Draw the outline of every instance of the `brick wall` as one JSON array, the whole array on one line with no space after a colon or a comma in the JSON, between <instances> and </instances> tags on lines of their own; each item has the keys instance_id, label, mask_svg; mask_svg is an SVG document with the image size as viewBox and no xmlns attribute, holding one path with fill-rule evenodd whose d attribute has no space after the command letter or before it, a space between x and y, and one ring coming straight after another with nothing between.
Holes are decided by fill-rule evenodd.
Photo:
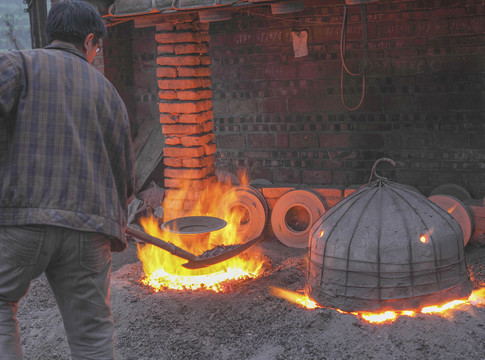
<instances>
[{"instance_id":1,"label":"brick wall","mask_svg":"<svg viewBox=\"0 0 485 360\"><path fill-rule=\"evenodd\" d=\"M248 168L251 178L265 178L280 186L348 186L367 182L374 161L384 155L399 162L391 171L384 164L380 173L396 181L415 186L426 194L440 184L453 183L463 186L476 198L483 198L485 190L485 0L376 1L368 4L368 35L369 57L363 106L355 111L348 111L341 102L341 65L339 49L344 0L304 0L304 12L273 16L269 5L236 10L231 20L209 23L207 40L213 111L217 166L222 169ZM163 51L174 57L159 34L183 29L166 29L160 25L136 30L130 22L113 27L106 45L105 70L126 101L133 121L135 134L143 129L144 118L159 117L158 101L171 101L159 97L157 80L170 79L172 70L168 64L157 66L156 60ZM359 6L350 6L347 57L351 69L358 69L362 61L362 44ZM362 91L361 80L346 77L342 87L346 100L350 106L358 103ZM308 36L308 56L295 57L291 32L306 32ZM213 121L207 111L201 122L210 127ZM180 146L175 137L169 141L168 146ZM201 76L193 73L185 75L192 79ZM166 159L169 167L176 164Z\"/></svg>"},{"instance_id":2,"label":"brick wall","mask_svg":"<svg viewBox=\"0 0 485 360\"><path fill-rule=\"evenodd\" d=\"M234 14L232 20L210 23L210 45L215 131L218 150L218 166L231 169L246 167L254 178L265 178L279 185L347 185L367 183L374 160L384 156L399 162L395 169L379 171L392 180L412 185L427 193L440 184L453 183L463 186L477 199L485 195L485 14L484 0L402 1L379 1L368 4L368 36L369 56L363 105L356 111L348 111L341 102L341 66L339 49L344 1L325 1L305 1L304 12L282 15L272 15L269 7L257 7ZM357 71L362 61L362 44L359 6L350 6L346 57L350 66ZM362 91L361 79L344 78L343 91L349 105L357 105ZM306 31L308 35L308 56L294 57L292 31Z\"/></svg>"}]
</instances>

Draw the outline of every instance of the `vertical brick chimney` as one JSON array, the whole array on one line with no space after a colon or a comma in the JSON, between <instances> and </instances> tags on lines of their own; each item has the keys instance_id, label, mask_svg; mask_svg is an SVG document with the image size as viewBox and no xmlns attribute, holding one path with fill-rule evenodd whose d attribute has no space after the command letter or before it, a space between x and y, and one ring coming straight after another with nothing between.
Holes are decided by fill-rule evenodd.
<instances>
[{"instance_id":1,"label":"vertical brick chimney","mask_svg":"<svg viewBox=\"0 0 485 360\"><path fill-rule=\"evenodd\" d=\"M158 44L157 73L160 103L159 102L160 119L166 139L164 149L164 182L166 190L164 207L167 219L184 215L196 202L202 190L216 180L215 171L215 156L216 148L214 140L213 123L210 59L208 52L209 35L208 30L209 25L190 18L185 19L178 17L176 21L159 24L156 29L156 40Z\"/></svg>"}]
</instances>

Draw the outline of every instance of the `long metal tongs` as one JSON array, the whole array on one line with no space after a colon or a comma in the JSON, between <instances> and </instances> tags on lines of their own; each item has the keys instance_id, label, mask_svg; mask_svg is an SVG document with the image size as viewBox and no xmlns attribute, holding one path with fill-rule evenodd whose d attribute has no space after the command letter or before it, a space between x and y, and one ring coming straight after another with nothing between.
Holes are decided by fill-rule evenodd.
<instances>
[{"instance_id":1,"label":"long metal tongs","mask_svg":"<svg viewBox=\"0 0 485 360\"><path fill-rule=\"evenodd\" d=\"M219 245L212 249L205 251L202 255L197 256L171 243L155 237L132 227L128 226L125 231L126 234L145 242L163 249L178 257L188 260L188 262L181 265L189 269L196 269L205 267L216 264L229 259L243 252L259 242L263 239L263 234L245 243L241 244L225 246Z\"/></svg>"}]
</instances>

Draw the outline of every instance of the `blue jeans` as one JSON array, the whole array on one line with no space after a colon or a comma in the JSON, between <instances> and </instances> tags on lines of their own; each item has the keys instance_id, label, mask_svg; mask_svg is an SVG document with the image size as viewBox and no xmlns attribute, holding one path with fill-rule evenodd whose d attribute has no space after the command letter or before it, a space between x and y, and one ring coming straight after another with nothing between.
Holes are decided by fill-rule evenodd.
<instances>
[{"instance_id":1,"label":"blue jeans","mask_svg":"<svg viewBox=\"0 0 485 360\"><path fill-rule=\"evenodd\" d=\"M109 239L105 235L78 231L60 227L37 225L27 226L0 226L0 352L2 360L18 360L23 359L21 344L16 315L18 301L27 294L31 280L37 277L44 272L52 289L62 316L72 359L100 359L105 360L114 359L114 327L110 301L110 280L111 260Z\"/></svg>"}]
</instances>

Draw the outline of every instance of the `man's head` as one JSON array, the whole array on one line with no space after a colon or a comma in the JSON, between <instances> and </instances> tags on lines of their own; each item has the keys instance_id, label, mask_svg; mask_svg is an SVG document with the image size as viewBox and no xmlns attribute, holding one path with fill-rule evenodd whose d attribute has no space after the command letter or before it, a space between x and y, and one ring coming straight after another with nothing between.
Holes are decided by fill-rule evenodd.
<instances>
[{"instance_id":1,"label":"man's head","mask_svg":"<svg viewBox=\"0 0 485 360\"><path fill-rule=\"evenodd\" d=\"M107 31L103 19L95 7L85 1L77 0L64 0L53 5L49 12L46 25L46 32L47 40L49 44L56 40L72 43L77 47L85 50L86 40L89 36L90 44L94 46L98 44L99 40L105 36Z\"/></svg>"}]
</instances>

